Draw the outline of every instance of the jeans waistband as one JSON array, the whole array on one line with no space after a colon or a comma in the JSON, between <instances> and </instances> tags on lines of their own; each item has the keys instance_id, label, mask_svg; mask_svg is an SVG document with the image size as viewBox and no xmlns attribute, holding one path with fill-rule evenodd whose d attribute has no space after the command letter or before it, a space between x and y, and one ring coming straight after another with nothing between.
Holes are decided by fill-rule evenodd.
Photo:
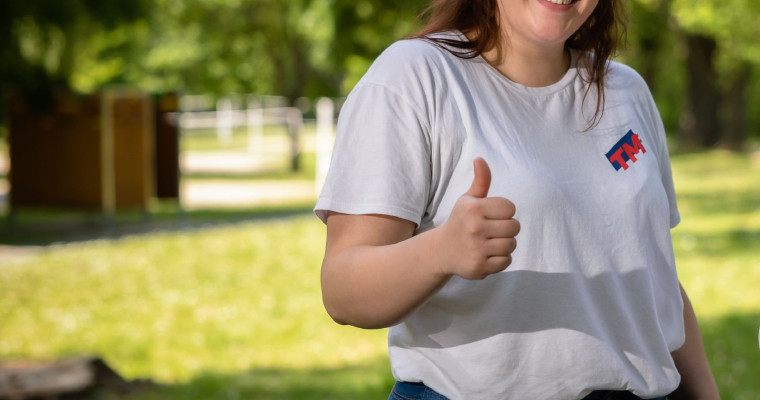
<instances>
[{"instance_id":1,"label":"jeans waistband","mask_svg":"<svg viewBox=\"0 0 760 400\"><path fill-rule=\"evenodd\" d=\"M626 391L614 391L598 390L591 393L581 400L641 400L642 398L637 396L630 392ZM658 397L650 400L665 400L665 397Z\"/></svg>"},{"instance_id":2,"label":"jeans waistband","mask_svg":"<svg viewBox=\"0 0 760 400\"><path fill-rule=\"evenodd\" d=\"M422 383L397 382L392 391L389 400L449 400L448 398L435 391ZM591 393L581 400L641 400L643 399L630 392L624 391L615 391L599 390ZM666 397L658 397L650 400L666 400Z\"/></svg>"}]
</instances>

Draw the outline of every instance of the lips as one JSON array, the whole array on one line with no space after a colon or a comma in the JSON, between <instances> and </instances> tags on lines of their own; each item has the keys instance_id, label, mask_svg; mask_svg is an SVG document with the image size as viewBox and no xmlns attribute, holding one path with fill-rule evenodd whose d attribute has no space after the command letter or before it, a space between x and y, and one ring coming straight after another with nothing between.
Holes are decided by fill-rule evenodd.
<instances>
[{"instance_id":1,"label":"lips","mask_svg":"<svg viewBox=\"0 0 760 400\"><path fill-rule=\"evenodd\" d=\"M569 5L578 1L579 0L546 0L547 2L558 5Z\"/></svg>"},{"instance_id":2,"label":"lips","mask_svg":"<svg viewBox=\"0 0 760 400\"><path fill-rule=\"evenodd\" d=\"M581 0L540 0L538 1L547 7L556 11L566 11L572 8L574 4Z\"/></svg>"}]
</instances>

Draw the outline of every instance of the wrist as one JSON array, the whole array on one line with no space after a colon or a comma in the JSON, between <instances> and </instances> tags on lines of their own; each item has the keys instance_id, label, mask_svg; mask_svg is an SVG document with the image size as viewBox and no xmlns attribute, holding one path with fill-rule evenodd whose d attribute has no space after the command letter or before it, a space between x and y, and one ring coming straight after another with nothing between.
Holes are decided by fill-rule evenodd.
<instances>
[{"instance_id":1,"label":"wrist","mask_svg":"<svg viewBox=\"0 0 760 400\"><path fill-rule=\"evenodd\" d=\"M454 275L452 272L451 263L452 257L449 253L450 245L447 244L446 237L445 224L425 232L420 236L424 236L426 252L426 256L430 262L428 264L430 273L440 279L447 279Z\"/></svg>"}]
</instances>

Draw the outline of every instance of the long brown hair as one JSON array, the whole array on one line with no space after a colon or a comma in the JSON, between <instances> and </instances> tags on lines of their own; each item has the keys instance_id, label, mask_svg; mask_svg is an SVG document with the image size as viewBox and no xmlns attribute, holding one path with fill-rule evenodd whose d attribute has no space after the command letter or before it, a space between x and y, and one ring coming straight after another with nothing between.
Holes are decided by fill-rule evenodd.
<instances>
[{"instance_id":1,"label":"long brown hair","mask_svg":"<svg viewBox=\"0 0 760 400\"><path fill-rule=\"evenodd\" d=\"M427 19L427 24L411 38L424 38L449 51L458 57L467 59L479 56L485 52L495 49L497 57L501 57L504 51L502 47L498 0L434 0L428 8L421 14L420 19ZM579 56L578 63L587 72L584 78L588 85L584 98L593 85L598 93L595 113L588 128L595 126L603 114L604 104L604 82L607 71L608 61L614 54L619 39L625 37L626 25L626 13L622 0L599 0L598 4L587 20L565 43L565 48L578 51ZM430 35L450 30L458 30L464 33L473 33L474 40L460 40Z\"/></svg>"}]
</instances>

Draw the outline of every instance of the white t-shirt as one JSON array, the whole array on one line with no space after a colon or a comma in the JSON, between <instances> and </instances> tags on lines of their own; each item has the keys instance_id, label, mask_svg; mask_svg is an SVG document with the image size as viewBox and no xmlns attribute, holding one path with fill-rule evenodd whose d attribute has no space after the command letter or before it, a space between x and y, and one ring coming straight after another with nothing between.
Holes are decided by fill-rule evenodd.
<instances>
[{"instance_id":1,"label":"white t-shirt","mask_svg":"<svg viewBox=\"0 0 760 400\"><path fill-rule=\"evenodd\" d=\"M596 389L629 390L642 397L662 396L677 388L680 378L670 354L684 343L682 306L669 229L679 223L663 126L645 82L631 68L612 62L606 80L606 101L603 117L595 128L586 130L597 104L593 89L583 103L586 85L574 65L559 82L546 87L526 87L512 82L479 57L466 61L426 41L415 39L396 42L380 56L350 94L342 110L330 171L314 211L324 221L328 210L352 214L386 214L416 222L418 233L443 225L457 199L468 190L473 178L472 159L484 157L493 175L489 196L505 197L515 203L521 228L510 268L478 282L455 277L415 313L389 331L389 350L393 375L399 381L422 382L451 399L577 399Z\"/></svg>"}]
</instances>

